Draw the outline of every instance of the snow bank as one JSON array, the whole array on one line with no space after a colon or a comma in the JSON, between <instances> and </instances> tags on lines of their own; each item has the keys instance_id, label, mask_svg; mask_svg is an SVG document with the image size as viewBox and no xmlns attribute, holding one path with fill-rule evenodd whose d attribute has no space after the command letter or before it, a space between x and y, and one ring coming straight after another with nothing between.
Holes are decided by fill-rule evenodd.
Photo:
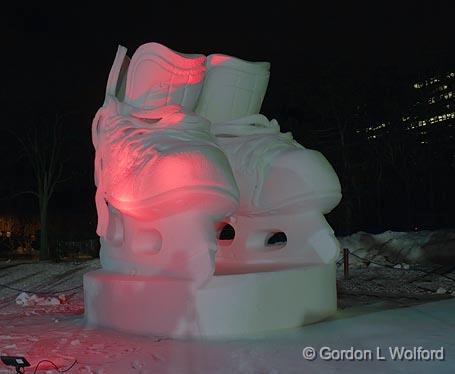
<instances>
[{"instance_id":1,"label":"snow bank","mask_svg":"<svg viewBox=\"0 0 455 374\"><path fill-rule=\"evenodd\" d=\"M406 264L424 264L433 263L446 264L455 261L455 230L438 230L436 231L399 232L389 231L379 234L372 234L364 232L359 232L349 236L338 238L341 248L347 248L356 255L377 262L393 264L405 263ZM351 255L350 261L355 264L359 264L363 261Z\"/></svg>"},{"instance_id":2,"label":"snow bank","mask_svg":"<svg viewBox=\"0 0 455 374\"><path fill-rule=\"evenodd\" d=\"M24 292L23 292L16 297L16 304L24 306L33 306L38 305L42 306L57 305L65 303L66 299L65 295L60 295L57 297L39 297L34 294L30 295Z\"/></svg>"}]
</instances>

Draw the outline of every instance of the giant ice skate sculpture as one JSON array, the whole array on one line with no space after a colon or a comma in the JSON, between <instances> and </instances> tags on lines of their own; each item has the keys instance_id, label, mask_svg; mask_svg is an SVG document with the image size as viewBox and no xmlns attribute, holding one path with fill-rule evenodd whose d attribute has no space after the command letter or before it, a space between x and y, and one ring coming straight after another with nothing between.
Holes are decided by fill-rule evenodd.
<instances>
[{"instance_id":1,"label":"giant ice skate sculpture","mask_svg":"<svg viewBox=\"0 0 455 374\"><path fill-rule=\"evenodd\" d=\"M334 207L340 199L340 189L337 177L328 163L318 152L304 149L287 134L280 133L278 124L258 114L268 84L268 63L252 63L223 55L202 56L177 53L157 43L148 43L138 48L130 62L123 47L119 48L109 76L104 104L95 116L92 135L96 151L95 168L96 194L102 270L86 274L84 280L86 315L89 322L134 333L176 336L226 336L301 325L328 317L336 308L335 273L334 261L338 249L335 237L322 215ZM231 246L222 246L216 239L217 230L224 222L231 222L237 230ZM276 231L284 231L289 239L285 246L267 246L267 238Z\"/></svg>"}]
</instances>

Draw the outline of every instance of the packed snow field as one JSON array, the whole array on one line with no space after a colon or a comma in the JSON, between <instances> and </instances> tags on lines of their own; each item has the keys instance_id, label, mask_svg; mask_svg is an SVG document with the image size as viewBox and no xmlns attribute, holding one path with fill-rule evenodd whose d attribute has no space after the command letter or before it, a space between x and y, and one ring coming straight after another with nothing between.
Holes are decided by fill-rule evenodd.
<instances>
[{"instance_id":1,"label":"packed snow field","mask_svg":"<svg viewBox=\"0 0 455 374\"><path fill-rule=\"evenodd\" d=\"M455 323L453 317L455 310L455 285L454 258L455 231L435 232L396 233L388 232L377 235L359 233L339 239L342 247L350 248L350 279L344 279L342 262L338 269L339 313L331 320L293 330L279 331L246 338L214 341L174 340L158 337L134 336L84 325L82 279L83 273L99 268L99 260L79 262L46 263L12 260L0 260L0 284L11 288L0 287L0 354L25 356L33 365L25 373L32 373L40 359L50 359L63 370L77 360L76 365L68 373L299 373L303 372L324 373L345 371L355 373L416 372L455 373ZM385 356L389 347L421 347L435 350L444 347L444 360L377 360L304 360L301 350L310 345L317 350L323 346L347 350L352 348L377 353L377 346ZM37 372L48 373L56 372L48 362L39 366ZM0 373L10 373L15 371L0 364Z\"/></svg>"},{"instance_id":2,"label":"packed snow field","mask_svg":"<svg viewBox=\"0 0 455 374\"><path fill-rule=\"evenodd\" d=\"M345 237L339 238L341 248L349 248L349 279L345 280L341 272L343 267L342 258L338 263L338 279L339 303L340 307L354 306L360 303L368 303L380 301L398 305L432 301L455 296L455 230L442 230L438 231L402 232L388 231L377 235L361 232Z\"/></svg>"}]
</instances>

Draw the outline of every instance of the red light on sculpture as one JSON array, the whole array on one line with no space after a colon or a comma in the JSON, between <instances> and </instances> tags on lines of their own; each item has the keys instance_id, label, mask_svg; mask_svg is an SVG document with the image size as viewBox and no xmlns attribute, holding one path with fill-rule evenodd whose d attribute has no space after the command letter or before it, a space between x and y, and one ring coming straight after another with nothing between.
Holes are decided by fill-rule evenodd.
<instances>
[{"instance_id":1,"label":"red light on sculpture","mask_svg":"<svg viewBox=\"0 0 455 374\"><path fill-rule=\"evenodd\" d=\"M230 60L231 59L230 56L224 55L213 55L210 61L211 65L217 66L215 65L220 65Z\"/></svg>"}]
</instances>

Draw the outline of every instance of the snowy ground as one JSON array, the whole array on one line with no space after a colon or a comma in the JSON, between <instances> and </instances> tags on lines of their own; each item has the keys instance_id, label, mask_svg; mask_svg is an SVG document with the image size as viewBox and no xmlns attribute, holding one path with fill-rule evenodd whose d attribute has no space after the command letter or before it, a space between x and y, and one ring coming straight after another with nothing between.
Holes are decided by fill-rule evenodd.
<instances>
[{"instance_id":1,"label":"snowy ground","mask_svg":"<svg viewBox=\"0 0 455 374\"><path fill-rule=\"evenodd\" d=\"M359 232L349 236L338 238L342 248L349 248L350 251L361 257L367 257L375 261L384 262L391 264L401 263L410 264L429 264L433 263L440 264L452 264L455 268L455 230L442 230L432 231L422 230L424 231L406 232L399 232L387 231L383 233L374 235L364 232ZM351 262L357 263L362 262L358 259Z\"/></svg>"},{"instance_id":2,"label":"snowy ground","mask_svg":"<svg viewBox=\"0 0 455 374\"><path fill-rule=\"evenodd\" d=\"M362 232L346 237L339 238L341 248L348 248L350 252L349 261L349 279L345 280L343 274L343 262L341 258L338 264L338 278L339 304L341 308L355 306L359 304L372 303L380 301L391 306L401 306L438 300L455 296L455 230L442 230L438 231L402 232L388 231L384 233L375 235Z\"/></svg>"},{"instance_id":3,"label":"snowy ground","mask_svg":"<svg viewBox=\"0 0 455 374\"><path fill-rule=\"evenodd\" d=\"M23 355L34 365L41 359L50 359L62 368L67 368L76 358L78 362L68 373L105 373L109 374L148 373L331 373L339 372L370 373L455 373L455 299L452 294L455 289L455 273L451 267L438 265L433 262L427 245L439 245L447 259L451 258L451 232L435 235L444 238L444 246L430 239L418 237L421 256L400 256L407 251L400 249L400 245L416 245L415 234L385 233L378 237L363 233L341 239L342 246L348 246L354 254L372 260L366 262L352 256L349 280L344 280L341 265L338 272L339 312L332 320L296 329L276 332L242 339L219 341L182 341L151 337L132 336L102 329L87 328L83 320L83 296L81 287L83 274L99 267L99 260L62 263L33 263L25 261L0 261L0 284L32 291L26 295L17 290L0 288L0 354L5 355ZM318 358L311 362L303 358L302 349L310 345L318 351L323 346L334 348L372 350L373 360L358 361L328 361ZM388 347L402 347L444 348L445 361L394 361L388 354ZM51 295L36 294L48 290L69 290ZM40 366L39 372L56 373L48 366ZM386 358L383 362L376 357L377 346ZM0 374L13 372L0 364ZM25 373L34 373L30 367Z\"/></svg>"}]
</instances>

